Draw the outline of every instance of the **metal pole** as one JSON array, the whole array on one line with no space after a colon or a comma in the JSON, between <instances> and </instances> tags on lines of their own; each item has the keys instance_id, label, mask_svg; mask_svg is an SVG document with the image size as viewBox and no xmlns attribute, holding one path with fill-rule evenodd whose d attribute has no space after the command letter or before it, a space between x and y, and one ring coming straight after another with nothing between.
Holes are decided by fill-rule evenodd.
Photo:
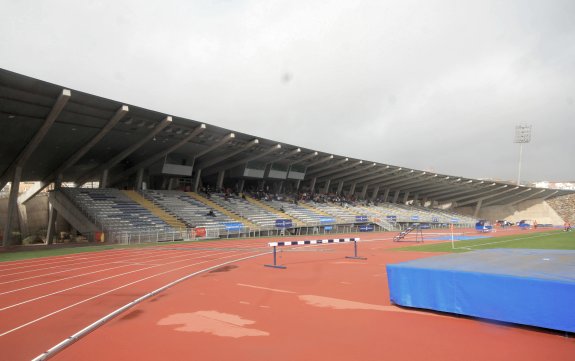
<instances>
[{"instance_id":1,"label":"metal pole","mask_svg":"<svg viewBox=\"0 0 575 361\"><path fill-rule=\"evenodd\" d=\"M518 170L517 181L517 185L520 185L521 169L522 157L522 153L523 143L520 143L519 161Z\"/></svg>"}]
</instances>

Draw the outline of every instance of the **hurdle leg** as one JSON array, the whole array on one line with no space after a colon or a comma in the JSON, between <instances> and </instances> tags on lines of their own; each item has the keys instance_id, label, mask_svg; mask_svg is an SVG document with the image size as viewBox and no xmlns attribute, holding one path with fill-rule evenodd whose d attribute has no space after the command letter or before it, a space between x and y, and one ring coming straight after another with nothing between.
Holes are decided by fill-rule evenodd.
<instances>
[{"instance_id":1,"label":"hurdle leg","mask_svg":"<svg viewBox=\"0 0 575 361\"><path fill-rule=\"evenodd\" d=\"M356 259L365 260L368 258L364 257L359 257L357 254L357 241L353 241L354 243L354 256L346 256L346 258L351 259Z\"/></svg>"},{"instance_id":2,"label":"hurdle leg","mask_svg":"<svg viewBox=\"0 0 575 361\"><path fill-rule=\"evenodd\" d=\"M277 268L284 269L288 268L286 266L278 265L277 263L276 246L273 246L273 265L269 264L263 265L266 267Z\"/></svg>"}]
</instances>

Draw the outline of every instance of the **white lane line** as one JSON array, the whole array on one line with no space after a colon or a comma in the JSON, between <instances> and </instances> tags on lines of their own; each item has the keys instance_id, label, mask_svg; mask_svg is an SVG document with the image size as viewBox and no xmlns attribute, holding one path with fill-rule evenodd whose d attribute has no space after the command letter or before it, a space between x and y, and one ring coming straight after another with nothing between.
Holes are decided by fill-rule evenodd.
<instances>
[{"instance_id":1,"label":"white lane line","mask_svg":"<svg viewBox=\"0 0 575 361\"><path fill-rule=\"evenodd\" d=\"M86 273L84 273L72 276L36 284L16 289L3 292L0 292L0 295L8 294L28 289L40 286L42 286L62 281L97 273L104 272L120 268L134 265L145 266L153 266L157 267L165 265L163 264L135 264L131 263L129 264L124 264L119 266L108 268ZM184 258L179 261L186 261L191 258L184 256L172 257L167 258L170 259L176 259ZM208 252L206 251L202 252L195 253L195 255L204 254Z\"/></svg>"},{"instance_id":2,"label":"white lane line","mask_svg":"<svg viewBox=\"0 0 575 361\"><path fill-rule=\"evenodd\" d=\"M109 257L100 257L96 259L94 258L90 258L89 261L85 261L79 262L53 266L47 267L30 269L23 271L5 274L0 275L0 278L12 276L20 274L30 273L43 271L51 269L59 269L63 268L67 266L72 266L72 267L76 264L83 264L96 263L101 262L102 259L108 260L112 258ZM112 259L122 259L122 257L126 255L121 255ZM141 253L145 254L147 253L140 252L135 255L136 256Z\"/></svg>"},{"instance_id":3,"label":"white lane line","mask_svg":"<svg viewBox=\"0 0 575 361\"><path fill-rule=\"evenodd\" d=\"M96 267L100 267L105 265L117 263L121 261L111 261L113 262L95 264L93 265L68 269L63 270L50 273L41 274L36 276L21 278L4 282L0 282L0 285L18 282L31 279L40 278L57 274L62 273L77 271L83 269ZM147 259L150 261L155 261L167 259L183 258L189 255L183 255L171 257L152 258L159 255L157 254L153 254L148 257L143 257L136 255L134 257L125 259L128 261L132 259L143 260ZM173 255L175 252L167 252L166 254ZM161 256L165 254L160 255Z\"/></svg>"},{"instance_id":4,"label":"white lane line","mask_svg":"<svg viewBox=\"0 0 575 361\"><path fill-rule=\"evenodd\" d=\"M161 267L159 266L150 266L152 267L147 267L122 273L92 281L57 291L30 299L14 304L0 308L0 312L32 302L52 296L58 294L71 290L92 284L119 277L142 271L148 270L154 268ZM184 261L180 260L161 265L165 266ZM193 257L189 259L196 259L199 257ZM230 253L228 252L220 252L223 253ZM210 254L209 256L214 255Z\"/></svg>"},{"instance_id":5,"label":"white lane line","mask_svg":"<svg viewBox=\"0 0 575 361\"><path fill-rule=\"evenodd\" d=\"M121 253L128 253L123 250L101 250L103 251L85 252L79 253L74 256L55 256L43 257L35 259L36 263L27 262L23 265L16 267L7 268L2 266L4 262L0 262L0 271L10 271L20 269L32 268L36 268L47 265L53 265L62 264L66 265L68 263L79 261L94 260L98 260L104 258L108 258L112 256L116 256L120 257L123 255ZM107 252L114 253L113 255L109 254L102 254ZM13 261L22 263L24 260L20 261ZM54 260L53 257L58 257L58 259Z\"/></svg>"},{"instance_id":6,"label":"white lane line","mask_svg":"<svg viewBox=\"0 0 575 361\"><path fill-rule=\"evenodd\" d=\"M146 277L123 285L67 306L21 325L0 334L1 337L38 322L42 320L86 302L140 282L172 272L209 262L210 260L203 261L173 269ZM108 320L106 317L113 314L115 316L120 309L122 311L172 286L196 275L222 266L228 264L255 257L270 253L267 252L229 261L198 271L172 282L167 285L160 288L137 299L99 320L93 323L99 325ZM235 254L215 259L218 260L241 255Z\"/></svg>"}]
</instances>

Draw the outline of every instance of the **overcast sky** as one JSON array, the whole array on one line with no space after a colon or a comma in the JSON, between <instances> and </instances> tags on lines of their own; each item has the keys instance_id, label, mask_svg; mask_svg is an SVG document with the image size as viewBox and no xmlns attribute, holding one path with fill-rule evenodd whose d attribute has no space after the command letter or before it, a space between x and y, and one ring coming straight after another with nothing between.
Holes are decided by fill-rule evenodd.
<instances>
[{"instance_id":1,"label":"overcast sky","mask_svg":"<svg viewBox=\"0 0 575 361\"><path fill-rule=\"evenodd\" d=\"M477 178L516 179L520 146L513 143L516 124L532 124L532 142L524 146L522 180L575 181L575 0L462 1L310 1L270 0L154 1L0 0L0 67L12 71L115 100L299 146L350 157L454 175Z\"/></svg>"}]
</instances>

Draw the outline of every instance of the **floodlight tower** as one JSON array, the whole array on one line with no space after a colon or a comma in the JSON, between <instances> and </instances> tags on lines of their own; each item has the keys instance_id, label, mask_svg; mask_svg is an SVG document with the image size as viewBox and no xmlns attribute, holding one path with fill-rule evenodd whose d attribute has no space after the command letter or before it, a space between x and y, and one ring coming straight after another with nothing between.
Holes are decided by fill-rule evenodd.
<instances>
[{"instance_id":1,"label":"floodlight tower","mask_svg":"<svg viewBox=\"0 0 575 361\"><path fill-rule=\"evenodd\" d=\"M532 125L517 125L515 128L515 136L514 143L519 143L520 145L519 160L517 180L517 185L520 185L521 168L522 158L522 152L523 144L529 143L531 139L531 135Z\"/></svg>"}]
</instances>

